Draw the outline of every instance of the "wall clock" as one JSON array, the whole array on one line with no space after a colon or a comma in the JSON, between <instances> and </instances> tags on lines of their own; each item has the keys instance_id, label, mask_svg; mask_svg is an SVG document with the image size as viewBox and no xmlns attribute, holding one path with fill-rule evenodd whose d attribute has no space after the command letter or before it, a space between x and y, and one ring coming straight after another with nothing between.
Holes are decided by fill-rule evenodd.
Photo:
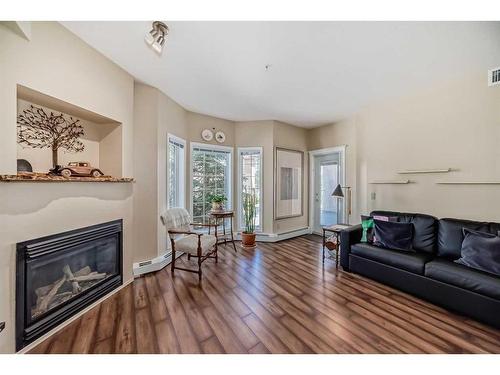
<instances>
[{"instance_id":1,"label":"wall clock","mask_svg":"<svg viewBox=\"0 0 500 375\"><path fill-rule=\"evenodd\" d=\"M226 139L225 133L221 131L218 131L215 136L216 141L219 143L224 143Z\"/></svg>"},{"instance_id":2,"label":"wall clock","mask_svg":"<svg viewBox=\"0 0 500 375\"><path fill-rule=\"evenodd\" d=\"M204 129L201 134L203 140L207 141L211 141L213 138L213 132L209 129Z\"/></svg>"}]
</instances>

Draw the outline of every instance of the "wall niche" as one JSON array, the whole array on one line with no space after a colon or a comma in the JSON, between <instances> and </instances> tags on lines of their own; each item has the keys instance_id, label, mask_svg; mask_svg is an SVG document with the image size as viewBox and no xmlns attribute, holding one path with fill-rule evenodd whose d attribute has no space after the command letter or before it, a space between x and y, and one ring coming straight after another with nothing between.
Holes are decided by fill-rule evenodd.
<instances>
[{"instance_id":1,"label":"wall niche","mask_svg":"<svg viewBox=\"0 0 500 375\"><path fill-rule=\"evenodd\" d=\"M76 162L80 161L89 162L92 166L100 169L105 175L122 178L122 130L121 123L106 117L34 90L25 86L17 85L17 115L21 114L32 105L43 109L46 113L63 114L66 118L80 119L79 123L83 128L84 135L78 138L84 144L84 150L80 152L70 152L62 148L57 151L58 165L66 165L70 162ZM27 160L32 166L33 172L46 173L52 168L52 150L48 148L33 148L17 143L17 159Z\"/></svg>"}]
</instances>

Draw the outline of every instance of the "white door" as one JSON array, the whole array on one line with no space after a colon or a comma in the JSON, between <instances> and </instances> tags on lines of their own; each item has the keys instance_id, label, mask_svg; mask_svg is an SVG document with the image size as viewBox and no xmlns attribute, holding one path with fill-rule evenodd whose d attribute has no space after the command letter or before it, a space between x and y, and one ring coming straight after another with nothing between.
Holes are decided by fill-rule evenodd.
<instances>
[{"instance_id":1,"label":"white door","mask_svg":"<svg viewBox=\"0 0 500 375\"><path fill-rule=\"evenodd\" d=\"M313 207L313 233L322 234L322 227L331 225L343 222L343 200L332 196L333 192L339 183L342 185L341 180L342 172L341 174L340 153L331 153L323 155L315 155L313 160L314 166L313 172L314 176Z\"/></svg>"}]
</instances>

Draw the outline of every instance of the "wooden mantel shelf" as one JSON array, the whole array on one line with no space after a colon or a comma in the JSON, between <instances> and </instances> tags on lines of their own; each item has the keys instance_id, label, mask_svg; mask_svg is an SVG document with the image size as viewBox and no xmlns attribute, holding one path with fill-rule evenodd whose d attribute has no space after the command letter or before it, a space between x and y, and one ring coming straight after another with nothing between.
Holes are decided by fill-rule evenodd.
<instances>
[{"instance_id":1,"label":"wooden mantel shelf","mask_svg":"<svg viewBox=\"0 0 500 375\"><path fill-rule=\"evenodd\" d=\"M109 176L93 177L70 177L68 178L60 176L40 173L21 173L16 175L0 175L0 182L9 182L52 183L78 182L82 182L113 183L125 183L132 182L135 180L132 178L118 178Z\"/></svg>"}]
</instances>

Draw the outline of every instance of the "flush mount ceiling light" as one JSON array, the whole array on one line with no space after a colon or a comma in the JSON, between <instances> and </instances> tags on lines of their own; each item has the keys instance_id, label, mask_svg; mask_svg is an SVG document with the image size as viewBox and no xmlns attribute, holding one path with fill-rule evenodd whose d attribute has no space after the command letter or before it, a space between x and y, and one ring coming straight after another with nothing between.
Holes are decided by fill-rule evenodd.
<instances>
[{"instance_id":1,"label":"flush mount ceiling light","mask_svg":"<svg viewBox=\"0 0 500 375\"><path fill-rule=\"evenodd\" d=\"M159 54L161 54L164 45L169 31L168 27L165 23L158 21L152 22L152 29L146 34L145 38L145 42L149 45Z\"/></svg>"}]
</instances>

